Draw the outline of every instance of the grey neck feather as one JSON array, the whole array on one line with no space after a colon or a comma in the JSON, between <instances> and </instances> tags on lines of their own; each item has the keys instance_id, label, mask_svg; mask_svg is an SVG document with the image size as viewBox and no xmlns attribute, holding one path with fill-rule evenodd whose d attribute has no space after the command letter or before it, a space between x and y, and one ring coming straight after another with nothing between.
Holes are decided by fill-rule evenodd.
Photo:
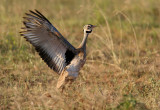
<instances>
[{"instance_id":1,"label":"grey neck feather","mask_svg":"<svg viewBox=\"0 0 160 110\"><path fill-rule=\"evenodd\" d=\"M86 44L89 33L84 32L84 36L82 41L79 47L85 49L86 49Z\"/></svg>"}]
</instances>

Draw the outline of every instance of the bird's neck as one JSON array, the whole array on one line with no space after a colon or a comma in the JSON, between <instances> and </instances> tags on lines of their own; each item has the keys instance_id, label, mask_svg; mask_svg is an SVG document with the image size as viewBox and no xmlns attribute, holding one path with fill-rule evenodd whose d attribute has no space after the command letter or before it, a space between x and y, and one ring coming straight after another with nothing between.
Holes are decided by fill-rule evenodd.
<instances>
[{"instance_id":1,"label":"bird's neck","mask_svg":"<svg viewBox=\"0 0 160 110\"><path fill-rule=\"evenodd\" d=\"M80 45L79 44L79 48L86 49L86 44L89 33L84 33L84 36L82 41Z\"/></svg>"}]
</instances>

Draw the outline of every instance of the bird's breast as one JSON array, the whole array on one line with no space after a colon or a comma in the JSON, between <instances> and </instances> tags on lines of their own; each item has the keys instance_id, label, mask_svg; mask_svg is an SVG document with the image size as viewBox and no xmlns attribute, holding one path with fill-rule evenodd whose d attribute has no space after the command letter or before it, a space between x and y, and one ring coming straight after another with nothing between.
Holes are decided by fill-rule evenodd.
<instances>
[{"instance_id":1,"label":"bird's breast","mask_svg":"<svg viewBox=\"0 0 160 110\"><path fill-rule=\"evenodd\" d=\"M81 67L83 67L84 64L86 60L84 54L80 53L81 54L76 55L71 62L67 67L68 72L69 71L72 71L79 72Z\"/></svg>"}]
</instances>

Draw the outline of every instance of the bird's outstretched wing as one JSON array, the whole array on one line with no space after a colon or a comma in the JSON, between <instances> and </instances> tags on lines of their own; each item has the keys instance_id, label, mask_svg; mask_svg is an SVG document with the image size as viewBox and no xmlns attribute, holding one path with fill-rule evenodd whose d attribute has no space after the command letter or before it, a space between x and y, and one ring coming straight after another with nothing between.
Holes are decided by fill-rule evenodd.
<instances>
[{"instance_id":1,"label":"bird's outstretched wing","mask_svg":"<svg viewBox=\"0 0 160 110\"><path fill-rule=\"evenodd\" d=\"M25 26L23 29L24 30L20 32L22 36L23 36L34 46L36 50L44 61L46 62L49 67L55 71L60 74L62 71L70 62L74 57L76 54L76 49L63 37L60 33L47 19L47 18L42 15L39 11L35 10L36 11L30 11L30 13L26 13L26 17L24 17L24 21L23 22Z\"/></svg>"}]
</instances>

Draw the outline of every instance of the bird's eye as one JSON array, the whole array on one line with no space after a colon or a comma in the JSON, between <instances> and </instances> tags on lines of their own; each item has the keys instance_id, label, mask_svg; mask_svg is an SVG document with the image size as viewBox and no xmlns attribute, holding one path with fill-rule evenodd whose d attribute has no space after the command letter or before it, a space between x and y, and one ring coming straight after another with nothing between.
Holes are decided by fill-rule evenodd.
<instances>
[{"instance_id":1,"label":"bird's eye","mask_svg":"<svg viewBox=\"0 0 160 110\"><path fill-rule=\"evenodd\" d=\"M90 27L92 26L88 26L88 29L92 28Z\"/></svg>"}]
</instances>

